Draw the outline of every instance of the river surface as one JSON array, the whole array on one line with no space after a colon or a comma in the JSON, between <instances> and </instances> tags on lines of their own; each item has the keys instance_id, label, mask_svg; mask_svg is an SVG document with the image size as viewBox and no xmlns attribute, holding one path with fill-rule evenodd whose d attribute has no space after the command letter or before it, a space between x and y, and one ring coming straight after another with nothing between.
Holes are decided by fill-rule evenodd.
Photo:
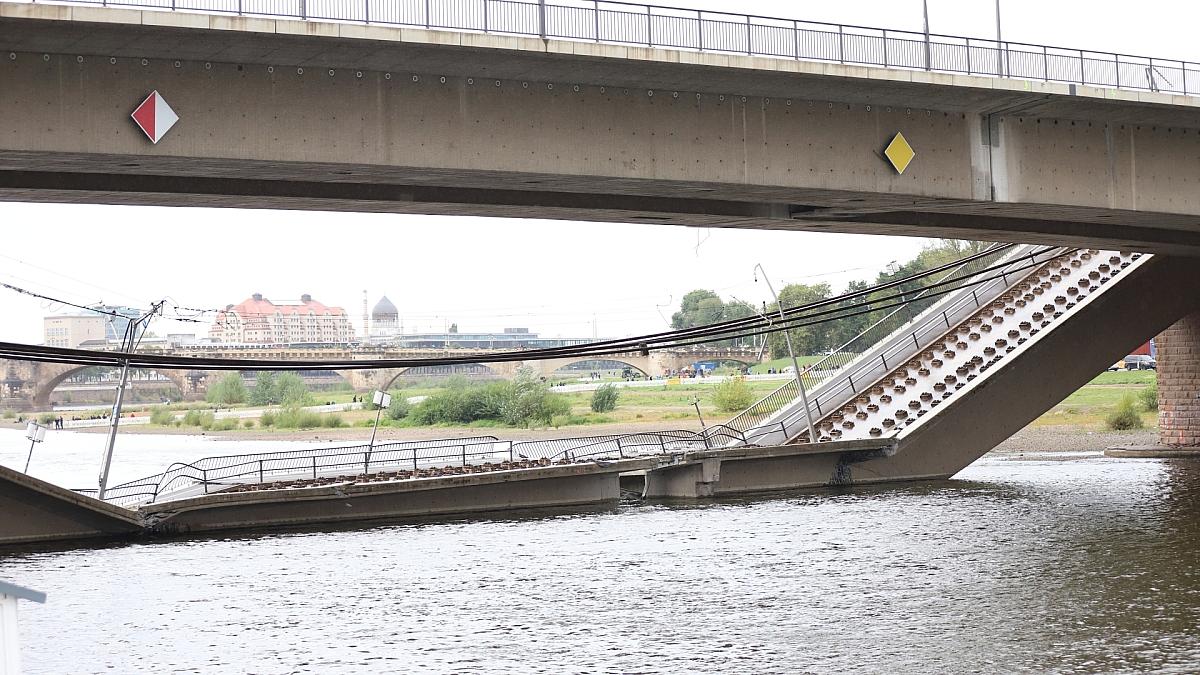
<instances>
[{"instance_id":1,"label":"river surface","mask_svg":"<svg viewBox=\"0 0 1200 675\"><path fill-rule=\"evenodd\" d=\"M46 605L21 604L24 665L28 673L359 673L366 672L525 673L738 673L1197 672L1200 661L1200 462L1028 456L984 458L950 481L840 490L799 491L769 497L676 505L627 502L613 509L384 525L321 531L263 532L61 551L31 551L0 556L0 578L48 592ZM132 436L117 449L124 464L196 457L243 444ZM100 436L87 435L78 470L65 465L72 452L34 454L43 476L84 477L93 484ZM0 436L0 463L25 460L9 436ZM131 470L126 479L154 472Z\"/></svg>"}]
</instances>

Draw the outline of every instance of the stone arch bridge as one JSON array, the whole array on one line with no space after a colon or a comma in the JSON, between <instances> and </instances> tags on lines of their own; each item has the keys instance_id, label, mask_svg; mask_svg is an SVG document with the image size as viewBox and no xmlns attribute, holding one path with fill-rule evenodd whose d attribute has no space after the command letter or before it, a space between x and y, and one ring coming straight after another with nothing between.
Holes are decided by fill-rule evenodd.
<instances>
[{"instance_id":1,"label":"stone arch bridge","mask_svg":"<svg viewBox=\"0 0 1200 675\"><path fill-rule=\"evenodd\" d=\"M592 356L523 361L488 361L485 355L477 364L501 377L513 377L520 367L527 367L544 376L576 363L601 360L622 363L648 376L663 376L704 361L730 361L749 366L763 361L759 350L750 348L702 347L653 351L649 353L629 352ZM0 359L0 408L14 410L47 409L53 404L52 393L63 381L92 367L74 365ZM383 358L429 358L455 355L451 350L357 350L334 348L268 347L242 348L220 345L177 349L161 353L180 356L257 359L312 360L371 360ZM186 399L201 396L222 371L186 369L152 369L176 385ZM364 391L382 387L413 367L386 369L358 369L336 370L355 390Z\"/></svg>"}]
</instances>

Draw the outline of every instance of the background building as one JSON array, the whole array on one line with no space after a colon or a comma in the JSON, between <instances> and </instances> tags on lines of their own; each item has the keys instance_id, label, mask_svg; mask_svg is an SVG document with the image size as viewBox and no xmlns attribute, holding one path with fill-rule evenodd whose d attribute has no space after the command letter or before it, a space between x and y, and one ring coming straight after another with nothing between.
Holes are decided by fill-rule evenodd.
<instances>
[{"instance_id":1,"label":"background building","mask_svg":"<svg viewBox=\"0 0 1200 675\"><path fill-rule=\"evenodd\" d=\"M44 317L44 337L43 342L45 346L75 349L85 342L105 339L107 318L111 318L98 314L73 314Z\"/></svg>"},{"instance_id":2,"label":"background building","mask_svg":"<svg viewBox=\"0 0 1200 675\"><path fill-rule=\"evenodd\" d=\"M67 314L44 317L44 334L43 343L47 346L73 348L103 349L107 347L106 342L115 342L119 348L130 321L143 315L143 310L124 306L94 305L87 309Z\"/></svg>"},{"instance_id":3,"label":"background building","mask_svg":"<svg viewBox=\"0 0 1200 675\"><path fill-rule=\"evenodd\" d=\"M370 334L372 338L389 338L400 333L399 315L398 308L384 295L374 307L371 313Z\"/></svg>"},{"instance_id":4,"label":"background building","mask_svg":"<svg viewBox=\"0 0 1200 675\"><path fill-rule=\"evenodd\" d=\"M231 305L218 314L210 331L210 338L216 342L248 344L346 343L354 341L355 336L347 314L343 308L326 306L306 294L297 301L272 302L259 293L255 293L248 299L237 305Z\"/></svg>"}]
</instances>

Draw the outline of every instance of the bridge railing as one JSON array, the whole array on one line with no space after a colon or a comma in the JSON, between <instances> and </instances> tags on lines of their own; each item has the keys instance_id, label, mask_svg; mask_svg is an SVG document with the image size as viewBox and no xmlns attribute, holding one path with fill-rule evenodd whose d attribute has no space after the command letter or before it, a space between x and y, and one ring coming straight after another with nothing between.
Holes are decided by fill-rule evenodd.
<instances>
[{"instance_id":1,"label":"bridge railing","mask_svg":"<svg viewBox=\"0 0 1200 675\"><path fill-rule=\"evenodd\" d=\"M319 477L333 470L358 469L365 473L395 466L425 465L431 462L467 457L474 458L484 455L500 456L507 452L508 444L493 436L377 444L373 448L365 445L208 457L189 463L173 463L162 473L113 486L106 490L105 500L120 505L153 502L163 494L200 486L200 494L205 494L215 487L242 482L273 480L286 476ZM94 490L76 490L90 495Z\"/></svg>"},{"instance_id":2,"label":"bridge railing","mask_svg":"<svg viewBox=\"0 0 1200 675\"><path fill-rule=\"evenodd\" d=\"M173 463L162 473L113 486L106 491L105 501L122 506L135 506L155 502L165 496L179 498L203 495L241 485L265 484L270 482L351 479L387 471L404 471L409 478L426 469L472 469L485 463L500 464L505 462L520 468L579 462L623 459L682 452L745 442L745 436L732 429L713 427L707 433L679 430L519 442L502 441L493 436L410 442L385 443L370 447L364 445L210 457L187 463ZM82 494L95 495L96 489L77 489Z\"/></svg>"},{"instance_id":3,"label":"bridge railing","mask_svg":"<svg viewBox=\"0 0 1200 675\"><path fill-rule=\"evenodd\" d=\"M534 0L53 0L78 4L354 22L473 32L496 33L816 61L1008 77L1126 89L1192 94L1200 92L1200 64L1195 62L1023 43L793 19L599 0L562 0L541 3Z\"/></svg>"},{"instance_id":4,"label":"bridge railing","mask_svg":"<svg viewBox=\"0 0 1200 675\"><path fill-rule=\"evenodd\" d=\"M826 379L808 399L814 419L824 417L870 387L880 378L912 358L941 336L982 308L1014 283L1028 275L1036 265L1049 261L1064 252L1063 248L1028 246L1012 250L1012 256L1021 255L999 271L988 272L981 276L990 280L948 297L949 302L932 306L896 331L874 348L861 354L830 378ZM780 419L771 421L781 423L785 435L790 438L802 432L806 423L803 407L794 407Z\"/></svg>"},{"instance_id":5,"label":"bridge railing","mask_svg":"<svg viewBox=\"0 0 1200 675\"><path fill-rule=\"evenodd\" d=\"M983 271L1007 259L1017 258L1039 247L1015 247L997 245L991 254L957 267L934 279L927 286L911 289L912 298L895 308L843 345L809 366L801 368L803 380L815 420L830 412L847 388L855 394L869 374L880 367L893 368L930 339L930 332L943 333L968 307L972 310L985 301L979 292L958 291L958 299L952 291L980 283L980 279L998 278L987 283L989 287L1006 287L1010 284L1008 268L1030 264L1024 258L997 271ZM807 424L802 407L784 415L784 419L774 419L788 408L795 408L799 395L797 380L792 379L724 424L742 433L750 444L778 431L791 435L792 426ZM1058 253L1058 249L1045 249L1033 260L1048 260ZM962 277L953 286L937 288L933 295L931 286ZM869 356L870 364L861 363Z\"/></svg>"}]
</instances>

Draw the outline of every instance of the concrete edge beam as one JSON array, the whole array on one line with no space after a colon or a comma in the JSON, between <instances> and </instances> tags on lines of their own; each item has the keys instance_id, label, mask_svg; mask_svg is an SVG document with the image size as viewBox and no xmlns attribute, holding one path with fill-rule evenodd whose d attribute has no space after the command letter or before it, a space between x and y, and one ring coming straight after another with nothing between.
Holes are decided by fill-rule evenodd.
<instances>
[{"instance_id":1,"label":"concrete edge beam","mask_svg":"<svg viewBox=\"0 0 1200 675\"><path fill-rule=\"evenodd\" d=\"M527 36L326 21L314 19L244 17L155 10L0 2L0 17L40 21L121 24L159 28L318 37L523 52L608 60L619 59L652 63L683 64L763 72L788 73L914 85L919 83L970 89L1004 91L1108 101L1192 108L1200 108L1200 98L1170 93L1133 91L1064 83L950 73L929 73L917 70L794 59L693 51L660 47L645 47L579 40L543 39Z\"/></svg>"}]
</instances>

